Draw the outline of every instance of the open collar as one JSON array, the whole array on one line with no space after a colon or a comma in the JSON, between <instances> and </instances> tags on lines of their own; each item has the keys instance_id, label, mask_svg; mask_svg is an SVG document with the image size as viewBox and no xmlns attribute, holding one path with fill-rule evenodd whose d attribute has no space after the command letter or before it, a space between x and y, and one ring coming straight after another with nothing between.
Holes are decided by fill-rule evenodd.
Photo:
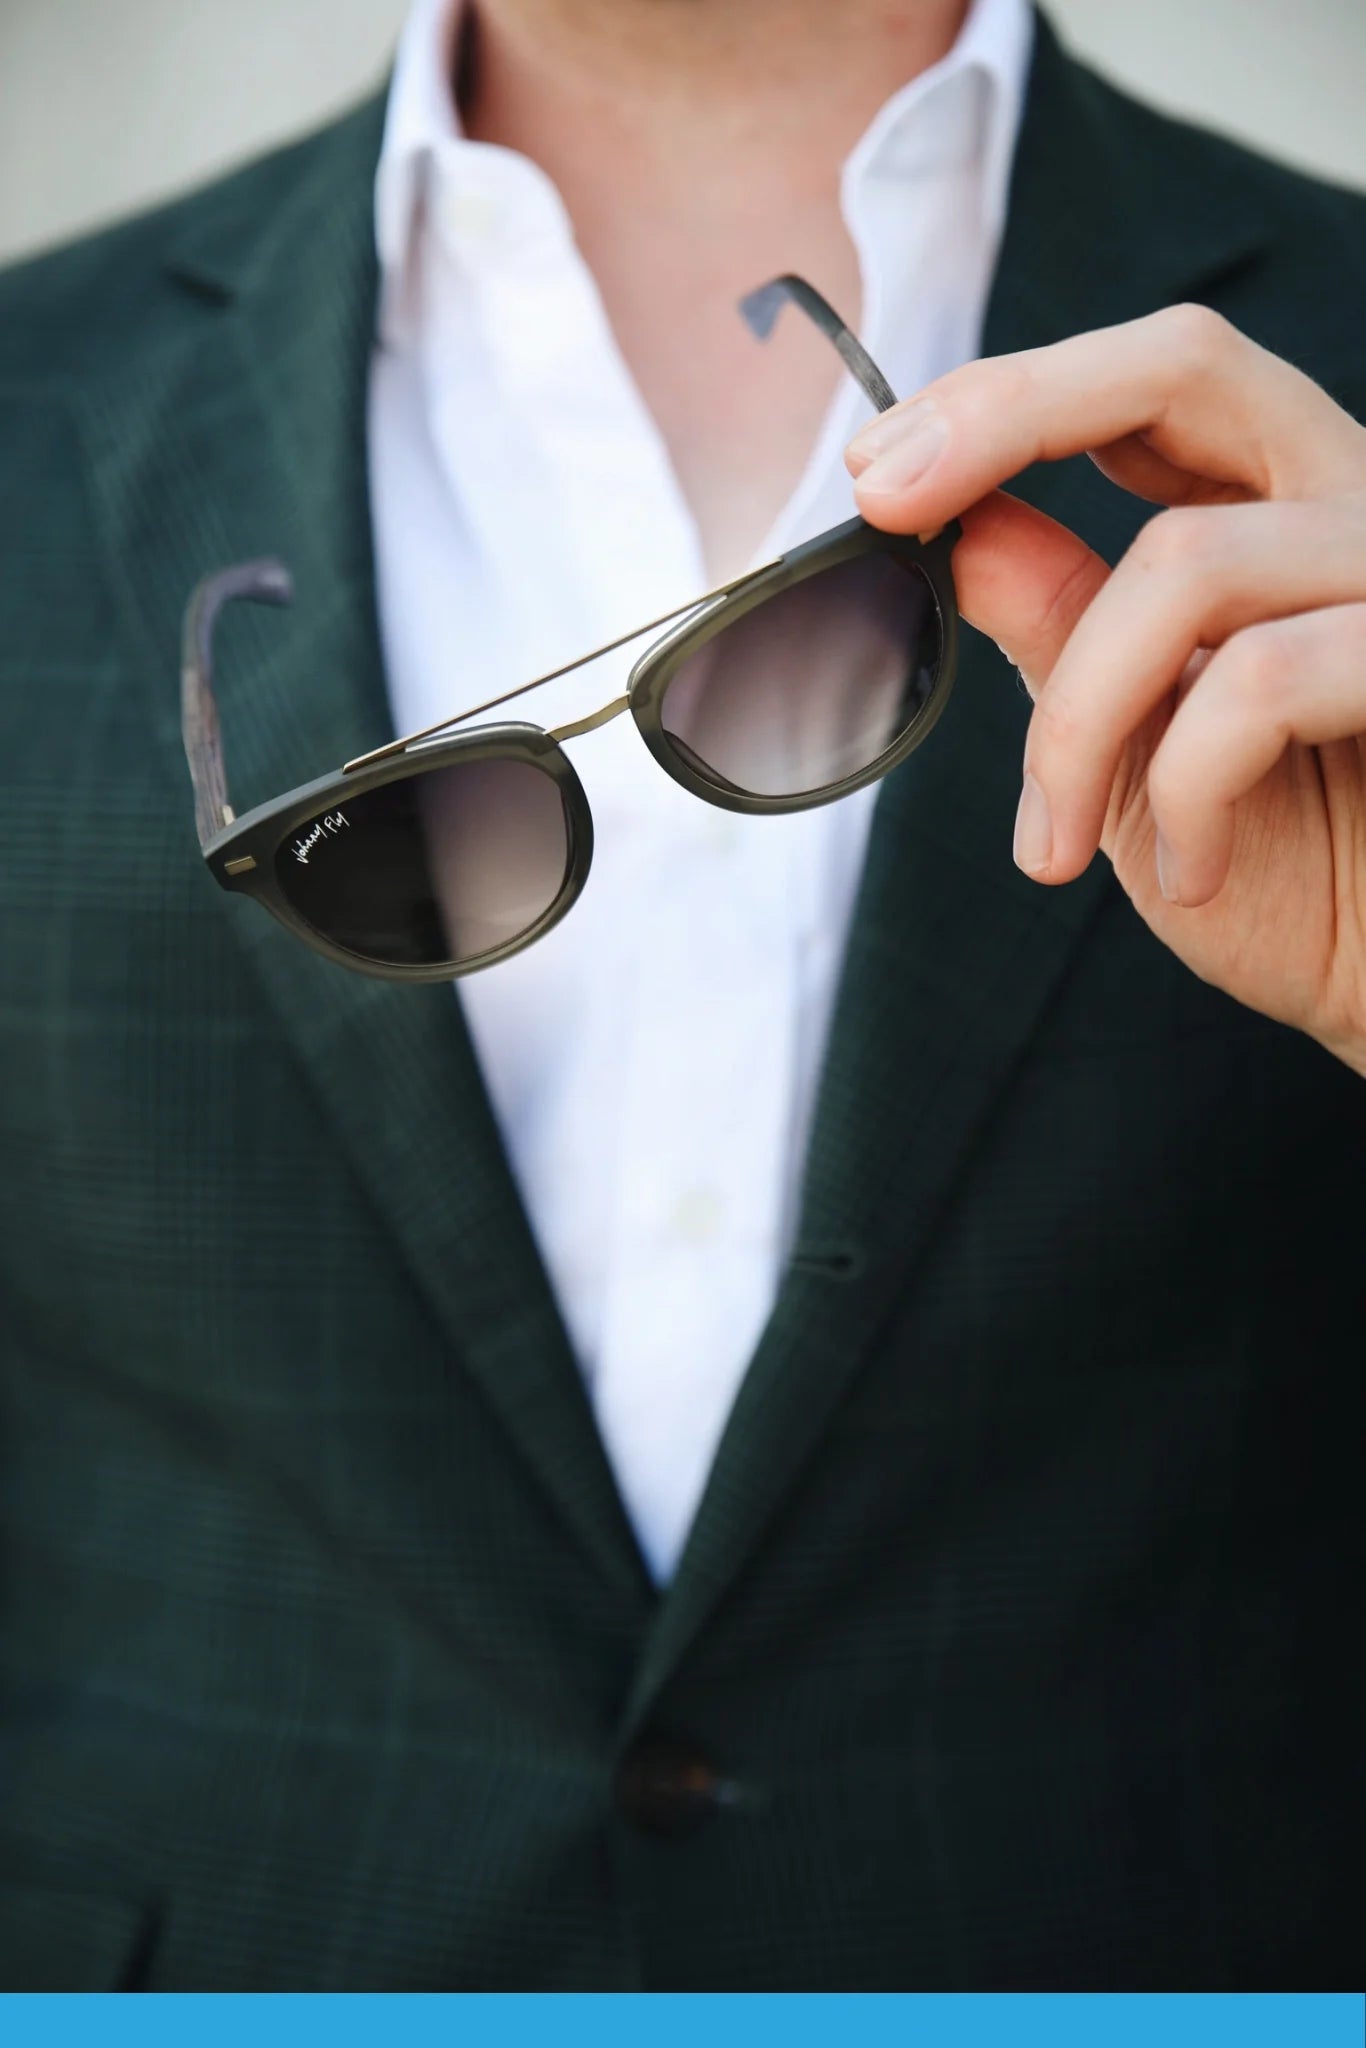
<instances>
[{"instance_id":1,"label":"open collar","mask_svg":"<svg viewBox=\"0 0 1366 2048\"><path fill-rule=\"evenodd\" d=\"M1039 892L1010 866L1009 841L1027 707L995 651L969 633L958 694L935 737L882 790L809 1153L797 1248L769 1326L742 1388L675 1579L657 1608L630 1708L638 1720L757 1544L930 1242L933 1228L1109 885L1103 863L1065 891ZM196 577L232 558L279 551L296 566L300 601L293 616L242 619L221 676L225 738L236 798L262 799L388 737L368 516L364 412L378 288L372 200L385 106L378 100L268 169L236 179L195 206L166 260L183 293L183 321L157 368L157 405L147 405L148 365L132 364L88 421L98 500L122 558L137 563L131 629L193 856L189 794L176 726L175 655L180 606ZM645 1597L645 1577L449 991L396 989L335 971L205 879L205 914L228 916L316 1095L450 1342L453 1369L474 1372L563 1525L634 1601ZM1188 296L1216 296L1220 280L1255 261L1272 228L1248 215L1234 162L1123 99L1072 62L1040 21L985 342L991 352L1035 346ZM1030 475L1020 489L1108 553L1123 547L1135 515L1084 460Z\"/></svg>"}]
</instances>

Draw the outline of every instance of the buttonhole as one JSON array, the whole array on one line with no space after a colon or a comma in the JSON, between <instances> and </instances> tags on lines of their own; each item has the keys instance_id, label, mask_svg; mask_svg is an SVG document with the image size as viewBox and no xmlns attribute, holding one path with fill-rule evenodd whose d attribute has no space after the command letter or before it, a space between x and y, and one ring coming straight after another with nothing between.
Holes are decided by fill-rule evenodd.
<instances>
[{"instance_id":1,"label":"buttonhole","mask_svg":"<svg viewBox=\"0 0 1366 2048\"><path fill-rule=\"evenodd\" d=\"M167 267L167 274L186 291L204 303L215 308L223 308L232 305L236 293L228 286L190 264L173 261Z\"/></svg>"},{"instance_id":2,"label":"buttonhole","mask_svg":"<svg viewBox=\"0 0 1366 2048\"><path fill-rule=\"evenodd\" d=\"M866 1262L863 1252L857 1247L838 1244L824 1244L817 1242L797 1245L792 1254L791 1264L795 1269L838 1280L848 1280L858 1277L864 1270Z\"/></svg>"}]
</instances>

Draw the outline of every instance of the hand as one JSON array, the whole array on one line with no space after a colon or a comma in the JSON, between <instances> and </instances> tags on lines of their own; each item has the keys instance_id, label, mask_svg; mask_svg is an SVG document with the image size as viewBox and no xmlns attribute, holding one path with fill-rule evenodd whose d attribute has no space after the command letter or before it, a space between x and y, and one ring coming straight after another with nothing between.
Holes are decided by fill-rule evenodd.
<instances>
[{"instance_id":1,"label":"hand","mask_svg":"<svg viewBox=\"0 0 1366 2048\"><path fill-rule=\"evenodd\" d=\"M1014 849L1021 868L1044 883L1068 882L1102 849L1142 917L1195 972L1256 1009L1300 1027L1366 1074L1366 431L1309 380L1206 309L1186 305L1040 350L969 364L871 423L847 451L861 514L886 530L927 532L958 516L964 525L953 563L963 614L1007 651L1034 697ZM994 487L1033 463L1084 453L1124 489L1169 508L1150 520L1113 573L1073 533Z\"/></svg>"}]
</instances>

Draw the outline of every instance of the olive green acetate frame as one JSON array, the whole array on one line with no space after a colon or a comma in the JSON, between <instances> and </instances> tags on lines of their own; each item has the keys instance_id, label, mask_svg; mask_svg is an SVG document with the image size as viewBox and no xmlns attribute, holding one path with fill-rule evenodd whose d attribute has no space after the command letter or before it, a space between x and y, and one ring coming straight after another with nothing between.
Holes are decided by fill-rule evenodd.
<instances>
[{"instance_id":1,"label":"olive green acetate frame","mask_svg":"<svg viewBox=\"0 0 1366 2048\"><path fill-rule=\"evenodd\" d=\"M954 521L930 541L884 533L855 518L561 668L416 734L408 735L235 818L228 795L212 681L213 624L225 604L238 600L284 605L292 599L289 571L273 560L242 564L205 579L195 590L185 617L182 675L182 732L195 795L196 826L205 862L222 888L252 897L309 947L337 963L374 977L403 982L447 981L498 963L535 942L564 918L584 887L593 857L593 824L587 797L561 743L629 711L651 755L675 782L714 806L755 817L807 810L839 799L882 778L921 744L944 710L956 672L958 615L951 569L951 552L962 530ZM755 795L726 782L665 731L662 711L673 675L708 640L780 592L842 562L881 552L922 574L936 605L941 648L935 682L908 727L873 762L837 783L783 797ZM543 914L515 937L481 954L454 961L395 964L347 950L307 921L279 887L275 864L278 851L297 828L369 790L456 765L493 758L525 763L548 775L558 788L565 815L566 866L559 892ZM520 721L485 725L441 739L438 735L675 620L634 662L624 694L583 719L550 731ZM800 278L780 278L749 297L741 310L762 339L785 298L794 301L827 333L871 400L883 411L896 401L884 378L832 309Z\"/></svg>"}]
</instances>

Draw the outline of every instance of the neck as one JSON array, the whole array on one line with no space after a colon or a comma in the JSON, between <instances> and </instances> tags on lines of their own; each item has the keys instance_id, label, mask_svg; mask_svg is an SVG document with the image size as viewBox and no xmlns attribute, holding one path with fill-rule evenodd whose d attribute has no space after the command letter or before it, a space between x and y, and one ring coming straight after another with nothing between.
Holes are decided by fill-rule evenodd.
<instances>
[{"instance_id":1,"label":"neck","mask_svg":"<svg viewBox=\"0 0 1366 2048\"><path fill-rule=\"evenodd\" d=\"M787 322L763 351L745 333L734 309L740 295L779 270L800 270L856 324L862 307L857 258L840 210L840 174L850 150L890 94L946 54L960 28L968 0L611 0L481 0L462 66L462 115L469 136L515 149L538 163L560 192L629 368L659 426L700 529L709 567L724 576L748 559L800 472L841 370L821 341Z\"/></svg>"},{"instance_id":2,"label":"neck","mask_svg":"<svg viewBox=\"0 0 1366 2048\"><path fill-rule=\"evenodd\" d=\"M670 0L482 0L472 41L465 114L470 132L523 151L542 164L567 196L622 172L648 177L652 194L693 219L723 198L729 212L738 176L758 180L757 196L793 202L827 193L854 144L888 94L947 54L967 12L966 0Z\"/></svg>"}]
</instances>

